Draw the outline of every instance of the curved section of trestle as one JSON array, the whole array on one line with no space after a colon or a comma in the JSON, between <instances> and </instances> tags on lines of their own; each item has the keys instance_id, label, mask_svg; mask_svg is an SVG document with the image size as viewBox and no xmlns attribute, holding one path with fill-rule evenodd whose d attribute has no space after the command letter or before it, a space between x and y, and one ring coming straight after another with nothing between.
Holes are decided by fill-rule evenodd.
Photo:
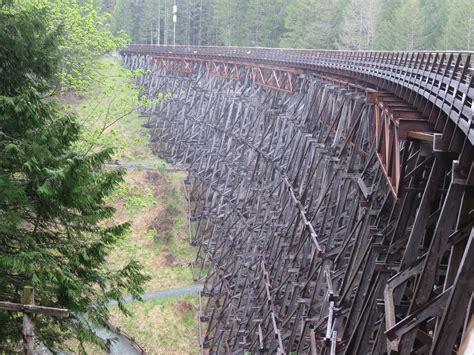
<instances>
[{"instance_id":1,"label":"curved section of trestle","mask_svg":"<svg viewBox=\"0 0 474 355\"><path fill-rule=\"evenodd\" d=\"M421 130L426 126L394 120L392 111L372 97L368 93L310 73L297 75L289 90L258 85L251 67L242 66L239 71L217 76L203 61L189 70L185 63L176 63L170 72L149 55L124 57L125 66L146 71L137 81L148 97L170 92L172 97L144 110L155 150L171 162L185 166L189 171L194 237L198 252L194 266L205 279L203 294L206 301L200 317L202 328L202 347L212 353L313 353L380 354L387 352L431 351L444 355L459 346L463 330L471 313L474 253L472 226L473 191L472 147L467 140L460 149L443 149Z\"/></svg>"}]
</instances>

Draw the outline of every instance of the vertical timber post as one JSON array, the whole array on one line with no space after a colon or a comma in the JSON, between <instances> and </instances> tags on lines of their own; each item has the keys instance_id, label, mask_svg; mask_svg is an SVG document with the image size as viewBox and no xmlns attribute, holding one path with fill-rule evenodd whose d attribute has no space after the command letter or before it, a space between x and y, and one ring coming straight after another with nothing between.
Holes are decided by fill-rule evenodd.
<instances>
[{"instance_id":1,"label":"vertical timber post","mask_svg":"<svg viewBox=\"0 0 474 355\"><path fill-rule=\"evenodd\" d=\"M23 326L22 333L24 348L24 354L29 355L34 354L34 326L32 316L32 314L25 312L23 314ZM22 304L34 304L34 291L33 287L29 286L25 286L23 289L22 300Z\"/></svg>"}]
</instances>

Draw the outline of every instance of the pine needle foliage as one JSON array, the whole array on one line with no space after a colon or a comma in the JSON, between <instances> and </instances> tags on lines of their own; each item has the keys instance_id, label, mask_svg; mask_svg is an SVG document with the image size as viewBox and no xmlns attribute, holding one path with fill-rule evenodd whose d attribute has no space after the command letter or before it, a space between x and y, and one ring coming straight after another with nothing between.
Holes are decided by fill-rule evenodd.
<instances>
[{"instance_id":1,"label":"pine needle foliage","mask_svg":"<svg viewBox=\"0 0 474 355\"><path fill-rule=\"evenodd\" d=\"M58 47L62 34L47 23L51 15L46 8L0 5L0 114L0 301L20 302L22 286L29 285L35 287L35 303L45 306L65 308L71 310L71 317L64 319L40 316L36 318L36 339L51 349L63 349L66 339L75 338L81 342L101 343L94 333L95 326L104 326L109 314L107 307L108 301L117 300L121 309L126 312L121 295L128 294L138 297L147 278L141 271L141 265L134 260L120 270L109 269L106 260L109 251L127 232L128 224L113 225L109 220L115 211L106 204L106 199L122 179L124 171L104 169L104 162L110 158L112 151L106 149L85 154L73 148L81 136L81 128L75 115L64 113L56 102L49 97L53 78L57 78L60 60ZM21 314L0 311L0 353L12 353L21 342Z\"/></svg>"},{"instance_id":2,"label":"pine needle foliage","mask_svg":"<svg viewBox=\"0 0 474 355\"><path fill-rule=\"evenodd\" d=\"M112 0L96 0L112 13L111 23L115 31L123 30L131 36L133 43L173 44L174 24L172 20L172 6L177 3L176 45L208 45L281 47L327 49L392 50L471 50L474 46L474 9L473 0L251 0L116 0L112 6Z\"/></svg>"}]
</instances>

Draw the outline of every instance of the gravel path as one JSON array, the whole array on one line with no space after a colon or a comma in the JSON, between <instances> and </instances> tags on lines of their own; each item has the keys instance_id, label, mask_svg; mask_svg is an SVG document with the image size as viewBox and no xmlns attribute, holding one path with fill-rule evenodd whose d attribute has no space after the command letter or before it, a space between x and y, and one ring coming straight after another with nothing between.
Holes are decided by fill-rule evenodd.
<instances>
[{"instance_id":1,"label":"gravel path","mask_svg":"<svg viewBox=\"0 0 474 355\"><path fill-rule=\"evenodd\" d=\"M184 168L176 166L170 166L167 164L160 168L160 164L155 161L149 160L136 160L134 161L119 161L107 163L106 165L113 168L123 168L133 170L157 170L161 171L162 170L171 172L178 171L183 171Z\"/></svg>"},{"instance_id":2,"label":"gravel path","mask_svg":"<svg viewBox=\"0 0 474 355\"><path fill-rule=\"evenodd\" d=\"M115 339L112 344L107 354L118 355L130 355L141 354L138 350L130 344L128 340L122 336L114 333L105 329L101 329L96 331L97 336L104 340L109 340Z\"/></svg>"},{"instance_id":3,"label":"gravel path","mask_svg":"<svg viewBox=\"0 0 474 355\"><path fill-rule=\"evenodd\" d=\"M203 285L198 283L199 284L194 284L178 288L156 291L142 295L143 301L148 301L156 299L160 299L164 298L185 296L192 295L197 295L203 289ZM133 303L137 301L130 296L125 296L124 299L125 303ZM117 304L116 300L109 303L110 307Z\"/></svg>"}]
</instances>

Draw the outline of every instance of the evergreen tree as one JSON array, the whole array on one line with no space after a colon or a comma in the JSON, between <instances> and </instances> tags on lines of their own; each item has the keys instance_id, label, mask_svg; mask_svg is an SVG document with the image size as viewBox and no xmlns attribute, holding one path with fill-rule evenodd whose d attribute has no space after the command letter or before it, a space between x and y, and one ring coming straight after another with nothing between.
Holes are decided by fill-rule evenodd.
<instances>
[{"instance_id":1,"label":"evergreen tree","mask_svg":"<svg viewBox=\"0 0 474 355\"><path fill-rule=\"evenodd\" d=\"M247 46L279 47L280 35L284 29L284 12L283 1L279 0L249 0L247 12L245 19L246 24L245 28L246 34L246 38L245 42Z\"/></svg>"},{"instance_id":2,"label":"evergreen tree","mask_svg":"<svg viewBox=\"0 0 474 355\"><path fill-rule=\"evenodd\" d=\"M296 0L298 1L286 4L286 9L285 26L287 31L283 36L281 43L283 47L330 49L336 48L339 41L340 30L342 19L342 14L345 2L341 0Z\"/></svg>"},{"instance_id":3,"label":"evergreen tree","mask_svg":"<svg viewBox=\"0 0 474 355\"><path fill-rule=\"evenodd\" d=\"M120 270L109 269L105 264L108 252L127 230L128 224L114 225L106 223L115 211L107 206L106 199L122 177L122 171L104 169L104 164L111 156L109 149L90 153L79 152L74 148L80 137L80 126L76 117L62 112L58 104L51 99L45 100L52 90L50 83L57 75L61 61L59 47L62 36L51 24L55 14L51 14L48 7L37 7L26 2L11 8L0 7L0 131L0 184L2 192L0 196L0 297L2 301L20 302L20 291L26 284L35 287L35 302L43 306L66 308L71 311L70 318L36 317L36 338L51 349L63 348L65 339L76 338L83 341L101 342L94 334L94 323L104 327L108 317L107 302L117 300L121 309L125 311L122 294L139 295L143 290L142 284L147 279L141 272L139 263L133 261ZM0 349L2 353L12 353L20 342L21 314L0 312Z\"/></svg>"},{"instance_id":4,"label":"evergreen tree","mask_svg":"<svg viewBox=\"0 0 474 355\"><path fill-rule=\"evenodd\" d=\"M383 6L381 6L379 15L376 21L376 28L375 49L380 49L389 50L393 48L393 38L392 33L394 29L392 24L393 20L393 14L398 11L401 5L401 0L383 0Z\"/></svg>"},{"instance_id":5,"label":"evergreen tree","mask_svg":"<svg viewBox=\"0 0 474 355\"><path fill-rule=\"evenodd\" d=\"M176 44L187 45L264 46L271 47L322 48L408 50L433 49L473 49L474 23L473 7L468 0L294 0L285 2L281 0L176 0L178 8L176 31ZM172 8L174 0L114 0L114 30L124 29L133 39L134 43L173 44ZM110 8L112 0L102 0Z\"/></svg>"},{"instance_id":6,"label":"evergreen tree","mask_svg":"<svg viewBox=\"0 0 474 355\"><path fill-rule=\"evenodd\" d=\"M214 20L217 32L217 45L236 46L244 46L247 44L245 40L246 36L245 29L245 23L249 0L214 0Z\"/></svg>"},{"instance_id":7,"label":"evergreen tree","mask_svg":"<svg viewBox=\"0 0 474 355\"><path fill-rule=\"evenodd\" d=\"M198 45L214 45L216 42L216 35L217 31L213 20L214 12L213 5L213 0L200 0L199 22L198 33Z\"/></svg>"},{"instance_id":8,"label":"evergreen tree","mask_svg":"<svg viewBox=\"0 0 474 355\"><path fill-rule=\"evenodd\" d=\"M384 38L383 45L384 48L394 50L420 50L427 49L430 41L430 35L428 27L427 16L423 11L421 0L403 0L398 8L394 12L393 16L388 23L389 34Z\"/></svg>"},{"instance_id":9,"label":"evergreen tree","mask_svg":"<svg viewBox=\"0 0 474 355\"><path fill-rule=\"evenodd\" d=\"M101 13L109 13L109 14L113 12L116 2L116 0L98 0L97 9L98 7L101 11Z\"/></svg>"},{"instance_id":10,"label":"evergreen tree","mask_svg":"<svg viewBox=\"0 0 474 355\"><path fill-rule=\"evenodd\" d=\"M340 40L340 48L345 49L367 50L375 48L375 43L377 36L377 22L379 18L382 5L381 0L351 0L345 10Z\"/></svg>"},{"instance_id":11,"label":"evergreen tree","mask_svg":"<svg viewBox=\"0 0 474 355\"><path fill-rule=\"evenodd\" d=\"M122 30L126 32L132 39L133 43L141 43L143 38L143 33L146 29L146 27L142 21L145 10L145 0L117 0L113 14L113 25L114 33L117 34Z\"/></svg>"},{"instance_id":12,"label":"evergreen tree","mask_svg":"<svg viewBox=\"0 0 474 355\"><path fill-rule=\"evenodd\" d=\"M439 37L438 42L438 48L446 50L474 50L474 7L471 0L450 0L447 4L447 21L442 36Z\"/></svg>"},{"instance_id":13,"label":"evergreen tree","mask_svg":"<svg viewBox=\"0 0 474 355\"><path fill-rule=\"evenodd\" d=\"M212 20L213 18L212 5L212 0L192 0L190 6L191 6L190 17L191 22L189 28L189 38L188 43L192 45L203 45L212 44L213 32Z\"/></svg>"},{"instance_id":14,"label":"evergreen tree","mask_svg":"<svg viewBox=\"0 0 474 355\"><path fill-rule=\"evenodd\" d=\"M448 17L448 2L451 0L422 0L422 10L424 14L428 14L426 17L427 24L426 24L429 35L426 45L426 49L439 49L438 44L443 36L446 24Z\"/></svg>"},{"instance_id":15,"label":"evergreen tree","mask_svg":"<svg viewBox=\"0 0 474 355\"><path fill-rule=\"evenodd\" d=\"M133 21L130 4L129 0L117 0L117 1L112 12L112 28L115 35L121 30L125 31L134 41L134 39L132 36Z\"/></svg>"},{"instance_id":16,"label":"evergreen tree","mask_svg":"<svg viewBox=\"0 0 474 355\"><path fill-rule=\"evenodd\" d=\"M161 0L149 0L143 4L143 11L140 20L140 30L139 37L134 38L134 42L139 43L157 44L159 39L159 33L160 25L159 21L162 8Z\"/></svg>"}]
</instances>

